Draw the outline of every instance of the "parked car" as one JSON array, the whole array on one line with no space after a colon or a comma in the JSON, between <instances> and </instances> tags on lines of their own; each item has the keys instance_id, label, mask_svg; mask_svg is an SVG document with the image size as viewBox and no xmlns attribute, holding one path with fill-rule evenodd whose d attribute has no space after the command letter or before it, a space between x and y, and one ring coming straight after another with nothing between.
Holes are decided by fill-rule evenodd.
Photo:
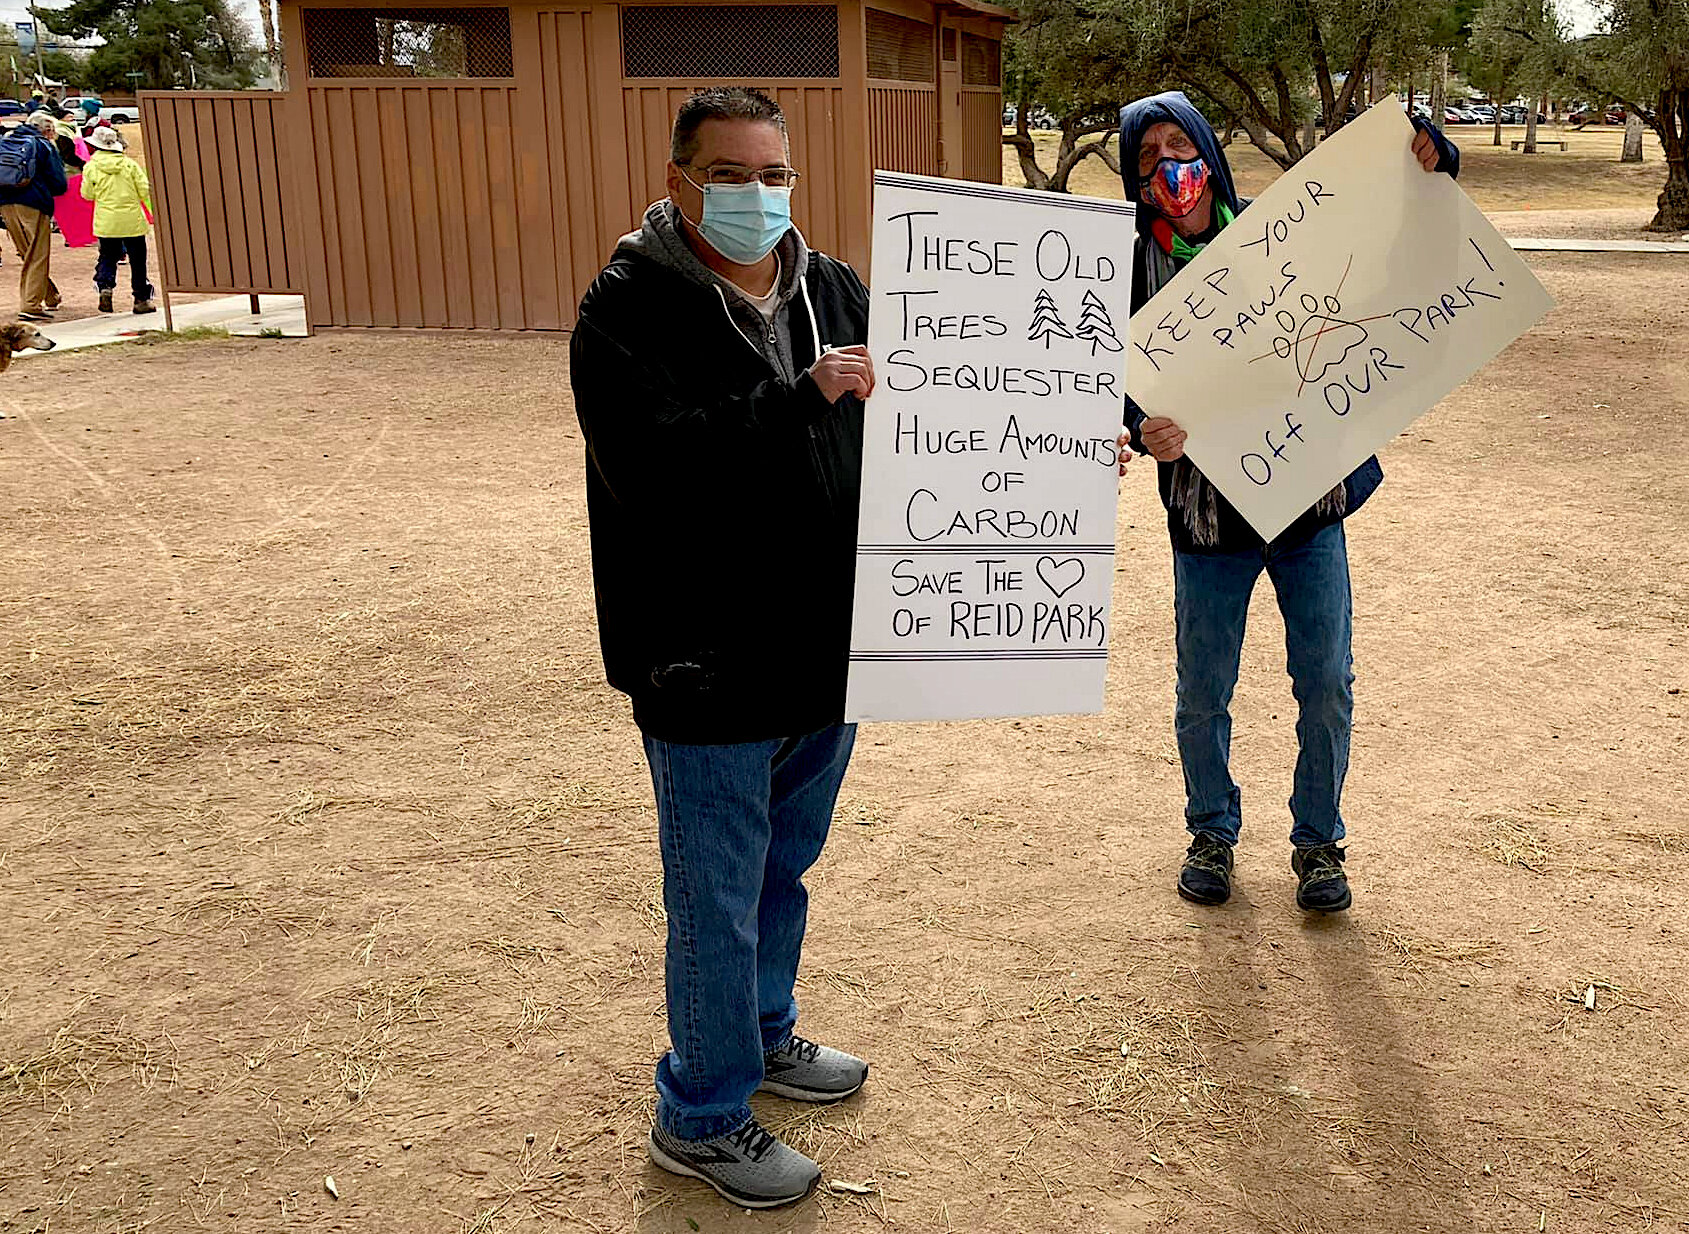
<instances>
[{"instance_id":1,"label":"parked car","mask_svg":"<svg viewBox=\"0 0 1689 1234\"><path fill-rule=\"evenodd\" d=\"M110 121L113 125L128 124L137 124L141 121L138 106L128 105L104 106L100 113L101 118Z\"/></svg>"}]
</instances>

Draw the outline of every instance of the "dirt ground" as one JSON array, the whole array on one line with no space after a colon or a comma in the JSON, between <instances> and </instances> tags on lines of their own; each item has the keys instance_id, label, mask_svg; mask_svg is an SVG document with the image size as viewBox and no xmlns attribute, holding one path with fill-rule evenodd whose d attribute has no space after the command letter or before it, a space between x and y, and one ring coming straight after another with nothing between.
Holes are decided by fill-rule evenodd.
<instances>
[{"instance_id":1,"label":"dirt ground","mask_svg":"<svg viewBox=\"0 0 1689 1234\"><path fill-rule=\"evenodd\" d=\"M1651 1231L1689 1228L1689 924L1689 588L1688 263L1682 258L1543 254L1530 259L1562 307L1388 448L1386 486L1352 524L1359 705L1347 805L1356 909L1332 921L1298 914L1286 859L1293 714L1271 595L1259 593L1236 706L1236 767L1247 801L1237 897L1218 911L1178 900L1182 792L1173 739L1169 547L1147 465L1123 481L1110 702L1104 716L865 729L814 889L801 1027L873 1059L868 1089L833 1109L758 1100L764 1119L825 1163L828 1188L795 1209L751 1217L646 1162L651 1066L664 1045L661 906L649 787L626 706L602 683L593 624L580 451L559 340L387 337L163 343L31 359L0 385L0 1096L0 1231L832 1231L1131 1232Z\"/></svg>"},{"instance_id":2,"label":"dirt ground","mask_svg":"<svg viewBox=\"0 0 1689 1234\"><path fill-rule=\"evenodd\" d=\"M1644 163L1621 164L1622 126L1597 126L1579 130L1568 126L1544 125L1539 132L1543 140L1568 141L1569 150L1547 149L1528 156L1506 144L1524 137L1524 126L1502 126L1503 145L1495 147L1490 126L1451 126L1444 131L1462 150L1461 186L1484 211L1562 210L1599 206L1613 209L1650 207L1642 222L1651 217L1665 179L1662 147L1650 129L1644 133ZM1240 193L1257 196L1281 174L1278 166L1240 136L1226 150ZM1123 196L1120 179L1095 156L1078 165L1069 184L1074 193L1118 199ZM1034 135L1042 167L1052 170L1059 134L1049 132ZM1016 153L1005 146L1003 183L1014 185L1024 184Z\"/></svg>"}]
</instances>

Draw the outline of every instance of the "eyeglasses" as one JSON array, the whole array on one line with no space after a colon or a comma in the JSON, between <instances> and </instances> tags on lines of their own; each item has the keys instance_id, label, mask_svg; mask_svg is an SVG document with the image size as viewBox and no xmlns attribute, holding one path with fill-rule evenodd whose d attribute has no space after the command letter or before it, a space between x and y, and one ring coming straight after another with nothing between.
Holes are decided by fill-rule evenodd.
<instances>
[{"instance_id":1,"label":"eyeglasses","mask_svg":"<svg viewBox=\"0 0 1689 1234\"><path fill-rule=\"evenodd\" d=\"M790 166L774 166L757 169L729 163L718 163L706 168L697 168L704 186L722 186L743 185L757 180L768 188L795 188L800 178L800 173Z\"/></svg>"}]
</instances>

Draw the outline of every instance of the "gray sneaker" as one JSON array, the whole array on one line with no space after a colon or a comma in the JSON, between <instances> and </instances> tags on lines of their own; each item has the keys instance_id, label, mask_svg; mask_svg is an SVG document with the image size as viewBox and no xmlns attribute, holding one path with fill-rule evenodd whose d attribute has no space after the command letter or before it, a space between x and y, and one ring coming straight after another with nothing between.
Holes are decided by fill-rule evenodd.
<instances>
[{"instance_id":1,"label":"gray sneaker","mask_svg":"<svg viewBox=\"0 0 1689 1234\"><path fill-rule=\"evenodd\" d=\"M796 1100L823 1103L836 1101L852 1095L863 1086L869 1070L867 1062L848 1053L820 1045L793 1034L786 1044L764 1055L765 1077L759 1090Z\"/></svg>"},{"instance_id":2,"label":"gray sneaker","mask_svg":"<svg viewBox=\"0 0 1689 1234\"><path fill-rule=\"evenodd\" d=\"M772 1208L805 1198L819 1183L822 1174L817 1163L778 1140L753 1119L738 1131L724 1137L701 1141L682 1141L653 1126L649 1140L649 1152L654 1163L668 1172L704 1181L732 1203L747 1208Z\"/></svg>"}]
</instances>

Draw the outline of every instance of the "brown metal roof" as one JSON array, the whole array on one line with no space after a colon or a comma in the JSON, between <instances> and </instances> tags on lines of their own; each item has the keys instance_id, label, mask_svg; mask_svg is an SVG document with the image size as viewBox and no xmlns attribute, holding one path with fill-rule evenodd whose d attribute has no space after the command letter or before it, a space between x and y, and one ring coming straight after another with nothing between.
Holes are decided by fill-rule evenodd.
<instances>
[{"instance_id":1,"label":"brown metal roof","mask_svg":"<svg viewBox=\"0 0 1689 1234\"><path fill-rule=\"evenodd\" d=\"M1008 22L1018 22L1019 18L1012 10L980 0L939 0L938 8L954 8Z\"/></svg>"}]
</instances>

